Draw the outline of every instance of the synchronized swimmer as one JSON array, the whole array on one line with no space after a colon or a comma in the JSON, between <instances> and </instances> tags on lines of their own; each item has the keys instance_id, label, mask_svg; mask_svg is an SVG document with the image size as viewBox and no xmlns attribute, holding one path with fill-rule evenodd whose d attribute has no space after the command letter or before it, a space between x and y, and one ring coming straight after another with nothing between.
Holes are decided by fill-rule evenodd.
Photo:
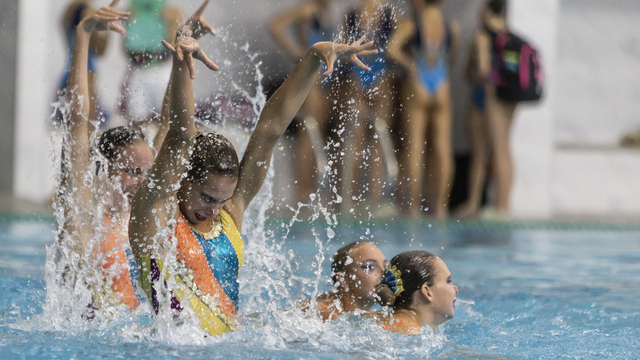
<instances>
[{"instance_id":1,"label":"synchronized swimmer","mask_svg":"<svg viewBox=\"0 0 640 360\"><path fill-rule=\"evenodd\" d=\"M85 175L91 167L90 136L93 131L90 117L87 62L90 36L94 31L109 30L125 35L126 30L115 22L129 18L128 13L115 10L119 0L114 0L111 4L84 18L77 27L68 83L72 107L68 123L69 131L63 147L63 179L59 193L67 218L61 229L61 240L74 239L72 246L77 254L104 254L98 261L110 287L95 291L93 307L123 304L133 311L140 301L134 290L138 282L155 314L161 310L160 294L169 299L175 319L195 314L199 326L210 335L218 335L235 330L239 296L238 272L243 263L244 251L241 233L244 213L264 182L275 145L301 107L316 82L322 63L326 66L325 76L332 73L337 59L343 57L363 71L371 71L358 57L378 54L373 41L365 42L364 35L349 45L324 41L312 43L295 69L264 106L243 156L240 160L231 142L219 133L197 131L194 117L193 80L195 76L194 58L215 72L220 68L207 57L196 39L214 30L201 16L209 0L179 29L175 42L161 41L173 57L172 71L163 106L161 128L152 147L141 132L131 127L118 127L102 134L98 146L101 158L97 168L105 173L92 183L85 182ZM383 253L371 242L356 242L343 247L335 254L331 268L334 289L315 299L316 310L310 308L311 301L299 305L328 321L348 312L368 313L375 303L392 308L391 317L377 316L379 322L385 329L406 334L418 334L422 325L437 326L452 317L457 287L451 284L451 274L442 260L427 252L409 252L398 255L388 264ZM100 201L106 210L101 219L94 219L93 209ZM87 249L92 238L100 239L97 249ZM103 224L97 230L91 226L97 222ZM73 202L63 195L73 193ZM95 197L96 192L107 196ZM189 306L192 312L183 312Z\"/></svg>"}]
</instances>

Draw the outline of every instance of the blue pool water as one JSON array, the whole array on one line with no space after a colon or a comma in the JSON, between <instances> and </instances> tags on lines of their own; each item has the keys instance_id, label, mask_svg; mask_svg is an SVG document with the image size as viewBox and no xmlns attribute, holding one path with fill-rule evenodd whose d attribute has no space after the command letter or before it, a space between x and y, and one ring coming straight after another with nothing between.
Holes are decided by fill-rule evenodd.
<instances>
[{"instance_id":1,"label":"blue pool water","mask_svg":"<svg viewBox=\"0 0 640 360\"><path fill-rule=\"evenodd\" d=\"M269 236L261 244L249 243L247 264L241 273L241 310L244 326L240 331L217 338L204 338L196 331L177 329L153 321L143 309L132 315L117 310L108 321L89 323L78 318L60 322L54 308L45 306L45 271L46 247L52 243L54 226L48 222L0 222L0 359L45 358L78 359L117 358L252 358L319 359L342 358L454 358L529 359L552 358L585 359L628 359L640 357L640 229L582 230L570 227L556 230L510 226L464 226L460 224L413 224L337 226L330 242L325 228L302 223L289 229L274 224L267 227ZM327 276L330 254L343 244L363 237L378 243L388 259L400 252L412 249L426 249L441 257L447 264L459 289L456 317L434 334L426 332L423 336L411 337L382 332L375 324L351 316L327 325L301 316L291 305L315 290L328 290Z\"/></svg>"}]
</instances>

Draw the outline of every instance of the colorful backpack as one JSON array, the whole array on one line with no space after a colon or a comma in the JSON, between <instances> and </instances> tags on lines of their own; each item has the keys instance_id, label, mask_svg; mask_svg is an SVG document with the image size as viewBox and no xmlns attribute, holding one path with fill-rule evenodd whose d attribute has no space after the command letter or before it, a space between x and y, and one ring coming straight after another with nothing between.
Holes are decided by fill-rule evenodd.
<instances>
[{"instance_id":1,"label":"colorful backpack","mask_svg":"<svg viewBox=\"0 0 640 360\"><path fill-rule=\"evenodd\" d=\"M498 98L506 102L512 103L538 101L542 97L543 83L543 75L537 50L528 42L520 37L510 32L498 34L487 29L491 37L493 50L492 62L492 81L496 86L496 94Z\"/></svg>"}]
</instances>

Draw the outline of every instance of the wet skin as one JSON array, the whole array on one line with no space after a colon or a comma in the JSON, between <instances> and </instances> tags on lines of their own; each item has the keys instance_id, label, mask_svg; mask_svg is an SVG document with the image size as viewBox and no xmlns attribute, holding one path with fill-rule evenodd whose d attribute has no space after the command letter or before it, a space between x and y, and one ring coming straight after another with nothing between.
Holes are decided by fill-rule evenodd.
<instances>
[{"instance_id":1,"label":"wet skin","mask_svg":"<svg viewBox=\"0 0 640 360\"><path fill-rule=\"evenodd\" d=\"M118 156L109 169L109 177L120 182L121 187L124 194L131 203L133 197L144 180L147 172L151 169L155 156L153 149L143 141L140 141L123 147Z\"/></svg>"},{"instance_id":2,"label":"wet skin","mask_svg":"<svg viewBox=\"0 0 640 360\"><path fill-rule=\"evenodd\" d=\"M217 217L227 201L231 198L235 190L238 180L226 175L215 175L211 174L206 176L203 181L193 181L183 180L182 186L178 193L179 206L182 213L188 221L195 228L201 231L208 231L211 227L211 223L210 219Z\"/></svg>"},{"instance_id":3,"label":"wet skin","mask_svg":"<svg viewBox=\"0 0 640 360\"><path fill-rule=\"evenodd\" d=\"M375 295L375 287L380 284L381 279L384 273L387 261L383 253L374 244L365 244L350 251L350 256L353 261L345 267L345 276L344 281L345 285L343 291L350 293L356 302L361 302L361 306L366 309L371 307L375 302L374 293Z\"/></svg>"}]
</instances>

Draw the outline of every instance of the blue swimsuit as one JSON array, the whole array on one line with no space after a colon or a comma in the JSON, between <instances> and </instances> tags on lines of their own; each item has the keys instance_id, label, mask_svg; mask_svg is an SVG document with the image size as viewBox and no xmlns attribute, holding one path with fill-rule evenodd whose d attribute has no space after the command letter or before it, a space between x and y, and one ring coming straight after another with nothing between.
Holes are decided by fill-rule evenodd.
<instances>
[{"instance_id":1,"label":"blue swimsuit","mask_svg":"<svg viewBox=\"0 0 640 360\"><path fill-rule=\"evenodd\" d=\"M379 28L376 30L371 38L375 43L375 47L380 51L376 55L368 57L366 64L372 69L369 72L365 71L353 64L351 64L350 70L354 75L362 87L366 89L370 89L374 87L380 78L382 78L388 66L387 59L384 53L389 38L393 29L392 18L392 9L388 5L384 10L382 17L379 22ZM350 39L350 42L358 39L364 34L359 27L356 10L352 9L348 14L347 21L347 26Z\"/></svg>"},{"instance_id":2,"label":"blue swimsuit","mask_svg":"<svg viewBox=\"0 0 640 360\"><path fill-rule=\"evenodd\" d=\"M416 59L416 64L419 75L419 80L430 95L436 95L442 85L448 81L447 59L448 51L450 50L452 42L451 32L449 26L445 24L445 37L436 50L433 51L439 51L439 56L434 66L432 67L428 65L425 59L421 33L418 20L416 20L416 34L413 40L413 52Z\"/></svg>"}]
</instances>

